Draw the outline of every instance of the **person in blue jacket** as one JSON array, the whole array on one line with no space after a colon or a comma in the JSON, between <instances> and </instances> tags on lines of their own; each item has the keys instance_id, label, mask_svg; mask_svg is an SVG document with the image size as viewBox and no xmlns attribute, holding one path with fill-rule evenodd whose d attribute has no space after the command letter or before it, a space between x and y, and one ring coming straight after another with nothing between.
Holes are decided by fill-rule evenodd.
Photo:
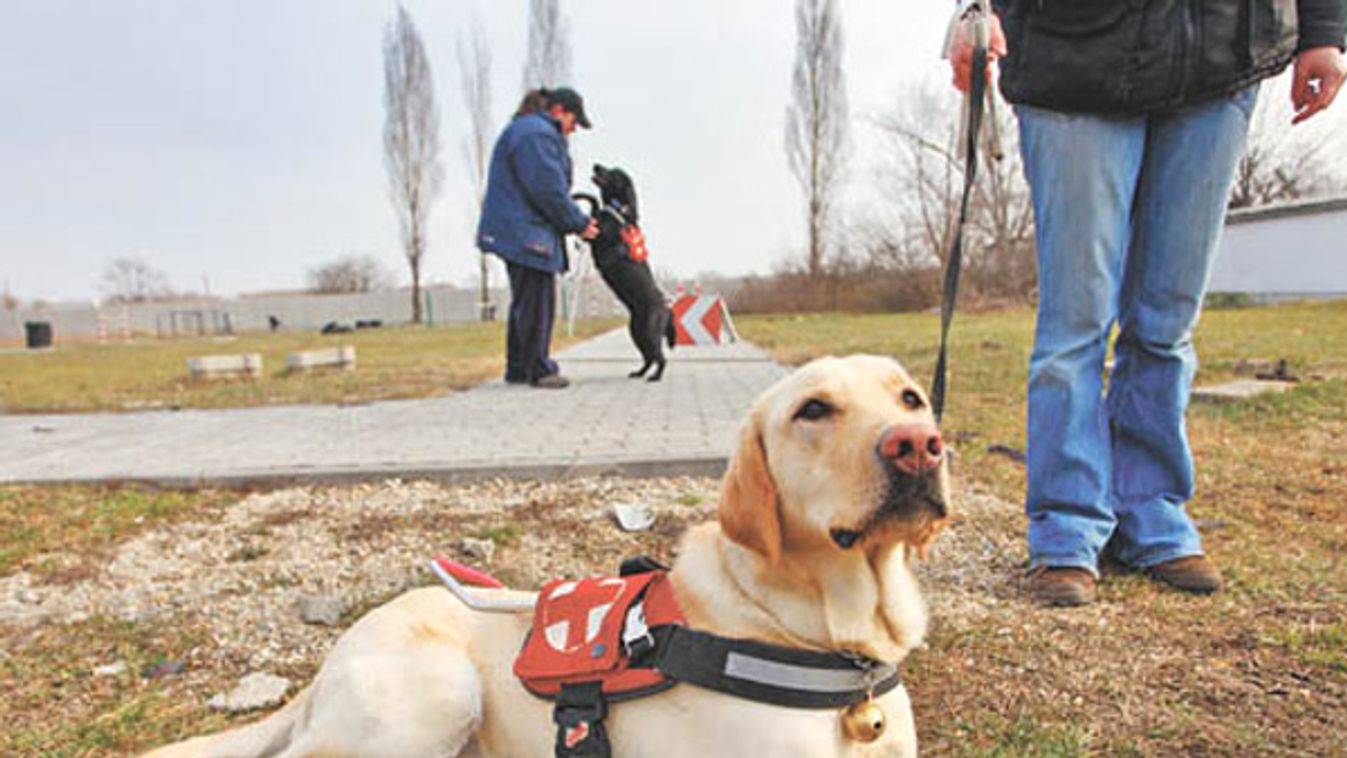
<instances>
[{"instance_id":1,"label":"person in blue jacket","mask_svg":"<svg viewBox=\"0 0 1347 758\"><path fill-rule=\"evenodd\" d=\"M581 95L571 88L543 89L528 92L518 112L495 142L477 237L478 249L499 256L506 264L512 293L507 330L507 363L504 381L544 388L564 388L569 384L549 354L556 304L556 275L569 267L562 237L571 232L590 240L598 232L595 221L571 199L572 166L567 139L577 127L591 128Z\"/></svg>"}]
</instances>

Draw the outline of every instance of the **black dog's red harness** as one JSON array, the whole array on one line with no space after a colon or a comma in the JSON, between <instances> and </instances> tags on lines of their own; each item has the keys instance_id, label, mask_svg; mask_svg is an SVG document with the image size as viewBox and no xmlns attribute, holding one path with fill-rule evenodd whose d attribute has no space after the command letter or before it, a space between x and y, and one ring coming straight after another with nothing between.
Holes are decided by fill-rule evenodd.
<instances>
[{"instance_id":1,"label":"black dog's red harness","mask_svg":"<svg viewBox=\"0 0 1347 758\"><path fill-rule=\"evenodd\" d=\"M573 199L587 201L591 206L591 216L597 219L600 214L606 214L616 221L620 230L620 237L623 243L627 248L629 257L636 262L644 262L648 260L648 248L642 231L637 224L629 220L619 207L602 203L596 198L591 195L583 193L572 194Z\"/></svg>"},{"instance_id":2,"label":"black dog's red harness","mask_svg":"<svg viewBox=\"0 0 1347 758\"><path fill-rule=\"evenodd\" d=\"M645 262L648 258L648 251L643 233L635 223L628 223L621 228L621 237L628 250L630 258L637 262Z\"/></svg>"},{"instance_id":3,"label":"black dog's red harness","mask_svg":"<svg viewBox=\"0 0 1347 758\"><path fill-rule=\"evenodd\" d=\"M645 262L648 258L648 251L643 233L635 223L628 220L621 210L611 205L603 205L599 212L608 214L618 223L620 230L620 238L627 248L629 257L636 262Z\"/></svg>"},{"instance_id":4,"label":"black dog's red harness","mask_svg":"<svg viewBox=\"0 0 1347 758\"><path fill-rule=\"evenodd\" d=\"M681 682L759 702L804 709L843 708L889 692L900 683L897 667L858 655L804 650L723 637L689 628L675 598L666 568L646 557L624 562L619 577L592 577L576 581L554 580L540 591L531 630L513 669L529 692L555 702L553 717L557 727L555 755L607 758L611 753L603 723L608 704L661 692Z\"/></svg>"}]
</instances>

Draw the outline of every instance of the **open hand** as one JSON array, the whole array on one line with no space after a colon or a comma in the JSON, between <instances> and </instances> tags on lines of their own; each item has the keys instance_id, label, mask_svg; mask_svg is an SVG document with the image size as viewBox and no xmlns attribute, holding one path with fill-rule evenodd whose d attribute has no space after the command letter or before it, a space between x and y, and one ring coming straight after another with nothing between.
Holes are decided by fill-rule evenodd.
<instances>
[{"instance_id":1,"label":"open hand","mask_svg":"<svg viewBox=\"0 0 1347 758\"><path fill-rule=\"evenodd\" d=\"M1326 108L1333 102L1347 74L1347 64L1341 50L1333 45L1307 49L1297 55L1294 66L1294 75L1291 96L1295 114L1291 123L1298 124L1310 118Z\"/></svg>"}]
</instances>

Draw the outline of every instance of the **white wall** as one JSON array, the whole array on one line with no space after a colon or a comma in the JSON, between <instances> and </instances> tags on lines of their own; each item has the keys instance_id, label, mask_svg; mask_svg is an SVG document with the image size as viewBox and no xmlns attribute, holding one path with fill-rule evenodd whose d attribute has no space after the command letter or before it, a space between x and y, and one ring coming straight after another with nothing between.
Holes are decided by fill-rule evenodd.
<instances>
[{"instance_id":1,"label":"white wall","mask_svg":"<svg viewBox=\"0 0 1347 758\"><path fill-rule=\"evenodd\" d=\"M1233 292L1272 295L1295 295L1318 296L1347 294L1347 207L1338 202L1318 211L1280 214L1252 212L1243 217L1235 213L1225 230L1209 287L1211 292Z\"/></svg>"},{"instance_id":2,"label":"white wall","mask_svg":"<svg viewBox=\"0 0 1347 758\"><path fill-rule=\"evenodd\" d=\"M94 338L98 334L100 315L110 340L118 339L124 323L135 335L156 334L168 329L171 312L178 312L178 327L195 329L195 322L182 314L198 312L213 334L212 323L223 323L226 316L234 332L260 331L269 329L268 315L278 317L284 330L315 330L332 321L354 326L356 320L378 320L387 326L411 322L410 290L403 289L371 293L321 296L296 293L207 300L194 300L99 307L95 304L71 303L0 310L0 341L25 340L25 321L50 321L56 341L69 337ZM428 322L438 325L478 321L478 293L474 290L440 287L425 288ZM596 275L586 282L577 310L582 317L617 315L625 312ZM506 318L509 299L508 289L494 289L489 293L499 321Z\"/></svg>"}]
</instances>

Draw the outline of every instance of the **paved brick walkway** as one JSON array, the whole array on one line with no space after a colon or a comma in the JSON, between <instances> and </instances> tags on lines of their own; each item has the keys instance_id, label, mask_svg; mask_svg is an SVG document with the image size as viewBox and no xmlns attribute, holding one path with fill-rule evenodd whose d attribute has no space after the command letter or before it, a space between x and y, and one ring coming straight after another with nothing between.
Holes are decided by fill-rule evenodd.
<instances>
[{"instance_id":1,"label":"paved brick walkway","mask_svg":"<svg viewBox=\"0 0 1347 758\"><path fill-rule=\"evenodd\" d=\"M608 472L632 475L714 474L722 470L742 416L754 397L785 372L758 348L746 343L712 347L681 347L672 352L664 381L653 384L625 377L640 361L624 331L614 331L574 347L557 356L573 386L556 392L493 382L448 397L350 406L288 406L230 410L71 415L0 415L0 482L76 482L134 480L170 485L343 481L390 477L426 477L463 482L493 476L549 477Z\"/></svg>"}]
</instances>

